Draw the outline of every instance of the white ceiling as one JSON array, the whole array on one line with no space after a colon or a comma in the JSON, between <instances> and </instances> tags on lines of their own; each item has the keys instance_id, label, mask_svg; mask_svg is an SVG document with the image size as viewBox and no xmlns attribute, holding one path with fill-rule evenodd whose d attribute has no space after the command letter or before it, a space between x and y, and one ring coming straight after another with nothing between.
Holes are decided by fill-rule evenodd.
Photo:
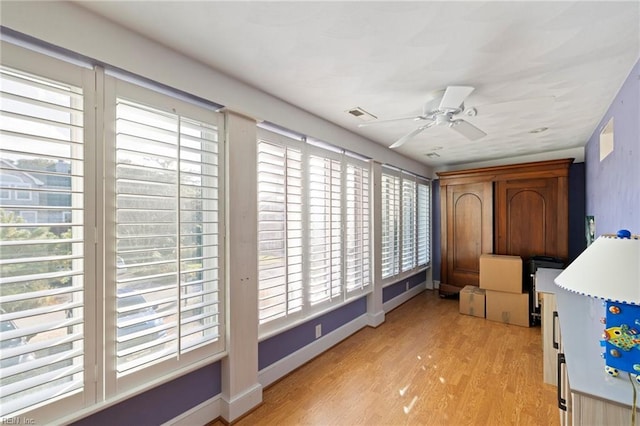
<instances>
[{"instance_id":1,"label":"white ceiling","mask_svg":"<svg viewBox=\"0 0 640 426\"><path fill-rule=\"evenodd\" d=\"M476 89L465 101L466 108L477 107L476 117L463 117L489 135L472 143L448 127L430 127L397 150L402 154L436 168L580 147L587 142L640 55L640 2L477 2L355 2L283 2L151 1L103 2L76 2L96 13L268 93L387 147L420 124L410 120L359 128L361 121L345 111L358 106L381 119L418 115L430 92L452 85L470 85ZM546 126L548 131L533 134L529 131ZM425 156L435 151L440 157Z\"/></svg>"}]
</instances>

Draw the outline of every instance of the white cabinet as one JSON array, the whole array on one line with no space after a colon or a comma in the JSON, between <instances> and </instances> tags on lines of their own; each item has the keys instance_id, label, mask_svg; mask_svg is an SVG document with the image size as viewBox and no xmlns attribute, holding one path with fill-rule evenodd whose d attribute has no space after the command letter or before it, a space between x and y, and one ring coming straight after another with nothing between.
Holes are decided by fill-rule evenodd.
<instances>
[{"instance_id":1,"label":"white cabinet","mask_svg":"<svg viewBox=\"0 0 640 426\"><path fill-rule=\"evenodd\" d=\"M561 425L586 426L632 425L632 410L636 411L635 417L640 416L636 407L634 384L630 382L628 374L623 372L617 377L612 377L605 373L600 344L602 329L600 319L604 314L604 309L600 300L567 291L557 286L553 296L557 304L557 316L552 326L558 327L556 334L558 346L557 370L558 396ZM552 305L545 293L543 301L547 300L549 309ZM553 320L553 310L551 314Z\"/></svg>"},{"instance_id":2,"label":"white cabinet","mask_svg":"<svg viewBox=\"0 0 640 426\"><path fill-rule=\"evenodd\" d=\"M573 401L573 396L571 392L570 387L565 355L561 337L558 331L558 343L556 368L557 376L557 392L558 406L561 426L568 426L572 425ZM554 318L558 318L557 314Z\"/></svg>"},{"instance_id":3,"label":"white cabinet","mask_svg":"<svg viewBox=\"0 0 640 426\"><path fill-rule=\"evenodd\" d=\"M608 400L604 400L577 393L572 393L573 403L573 425L631 425L635 423L632 420L632 411L630 407L620 405Z\"/></svg>"},{"instance_id":4,"label":"white cabinet","mask_svg":"<svg viewBox=\"0 0 640 426\"><path fill-rule=\"evenodd\" d=\"M559 325L557 321L557 304L555 295L550 293L541 293L541 320L543 347L543 382L557 387L558 372L557 367L558 363L559 343Z\"/></svg>"},{"instance_id":5,"label":"white cabinet","mask_svg":"<svg viewBox=\"0 0 640 426\"><path fill-rule=\"evenodd\" d=\"M563 350L556 297L554 293L544 291L539 293L541 297L541 319L543 346L543 382L557 387L557 399L561 426L568 426L572 424L572 401L566 365L566 358ZM546 290L544 284L540 282L541 278L537 273L536 280L536 289ZM542 278L551 279L562 271L550 271L548 277L542 274Z\"/></svg>"}]
</instances>

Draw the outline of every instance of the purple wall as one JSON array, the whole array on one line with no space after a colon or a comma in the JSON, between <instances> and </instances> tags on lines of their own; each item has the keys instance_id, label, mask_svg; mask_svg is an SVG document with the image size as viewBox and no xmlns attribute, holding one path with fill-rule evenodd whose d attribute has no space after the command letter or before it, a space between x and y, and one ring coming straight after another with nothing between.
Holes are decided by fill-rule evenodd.
<instances>
[{"instance_id":1,"label":"purple wall","mask_svg":"<svg viewBox=\"0 0 640 426\"><path fill-rule=\"evenodd\" d=\"M258 369L261 370L293 353L316 340L315 335L315 326L322 323L322 328L323 336L346 324L360 316L366 314L367 310L366 296L353 302L338 308L330 312L286 331L270 338L259 343L258 350Z\"/></svg>"},{"instance_id":2,"label":"purple wall","mask_svg":"<svg viewBox=\"0 0 640 426\"><path fill-rule=\"evenodd\" d=\"M408 278L391 285L387 286L383 288L383 303L393 299L406 291L406 283L409 282L409 289L410 289L426 281L426 270L419 273Z\"/></svg>"},{"instance_id":3,"label":"purple wall","mask_svg":"<svg viewBox=\"0 0 640 426\"><path fill-rule=\"evenodd\" d=\"M221 393L221 366L220 361L212 364L152 389L78 421L74 425L98 426L127 425L155 425L163 423L179 415L201 403Z\"/></svg>"},{"instance_id":4,"label":"purple wall","mask_svg":"<svg viewBox=\"0 0 640 426\"><path fill-rule=\"evenodd\" d=\"M259 362L259 371L312 343L315 339L315 328L316 324L322 324L323 336L367 313L366 296L357 300L281 333L259 343L258 351ZM406 282L409 282L409 289L421 284L426 280L426 270L383 289L383 303L400 295L406 291Z\"/></svg>"},{"instance_id":5,"label":"purple wall","mask_svg":"<svg viewBox=\"0 0 640 426\"><path fill-rule=\"evenodd\" d=\"M585 155L586 169L586 214L595 216L596 236L607 233L614 233L623 228L630 230L634 234L640 234L640 60L635 65L609 108L586 145ZM614 120L614 150L601 162L599 154L599 133L612 116Z\"/></svg>"}]
</instances>

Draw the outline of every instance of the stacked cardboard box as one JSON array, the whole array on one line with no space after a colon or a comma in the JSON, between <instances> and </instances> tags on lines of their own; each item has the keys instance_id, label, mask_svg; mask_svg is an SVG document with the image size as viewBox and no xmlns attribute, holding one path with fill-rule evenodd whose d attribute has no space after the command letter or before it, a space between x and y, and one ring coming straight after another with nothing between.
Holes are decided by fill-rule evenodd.
<instances>
[{"instance_id":1,"label":"stacked cardboard box","mask_svg":"<svg viewBox=\"0 0 640 426\"><path fill-rule=\"evenodd\" d=\"M523 291L522 260L519 256L511 256L484 254L480 256L479 274L479 288L486 290L486 319L526 327L530 327L529 308L529 293Z\"/></svg>"},{"instance_id":2,"label":"stacked cardboard box","mask_svg":"<svg viewBox=\"0 0 640 426\"><path fill-rule=\"evenodd\" d=\"M460 297L459 309L462 314L485 318L485 290L472 285L467 285L461 290L459 295Z\"/></svg>"}]
</instances>

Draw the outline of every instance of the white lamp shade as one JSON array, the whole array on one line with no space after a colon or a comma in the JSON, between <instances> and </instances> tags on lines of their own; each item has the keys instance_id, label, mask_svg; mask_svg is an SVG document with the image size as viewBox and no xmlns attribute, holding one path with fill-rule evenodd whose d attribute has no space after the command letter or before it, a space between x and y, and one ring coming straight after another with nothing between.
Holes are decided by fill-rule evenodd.
<instances>
[{"instance_id":1,"label":"white lamp shade","mask_svg":"<svg viewBox=\"0 0 640 426\"><path fill-rule=\"evenodd\" d=\"M557 285L567 290L592 297L624 303L640 305L640 238L624 239L602 236L593 243L559 275L554 280Z\"/></svg>"}]
</instances>

